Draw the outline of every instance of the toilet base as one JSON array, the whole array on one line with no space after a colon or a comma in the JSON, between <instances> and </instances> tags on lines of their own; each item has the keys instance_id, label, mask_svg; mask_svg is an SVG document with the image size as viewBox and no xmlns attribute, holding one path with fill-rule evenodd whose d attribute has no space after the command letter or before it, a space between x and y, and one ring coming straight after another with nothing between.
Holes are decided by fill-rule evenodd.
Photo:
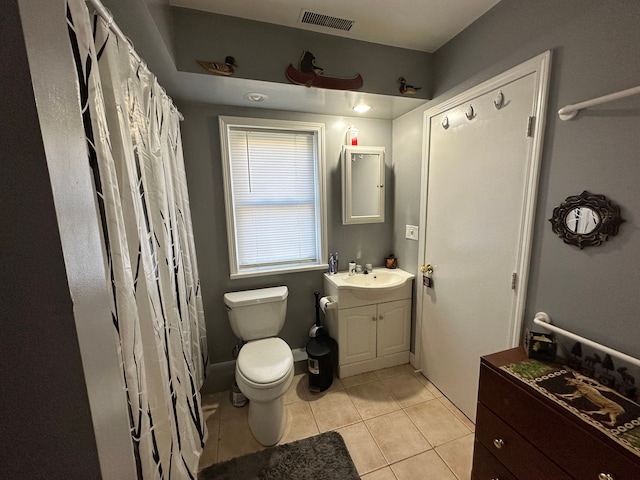
<instances>
[{"instance_id":1,"label":"toilet base","mask_svg":"<svg viewBox=\"0 0 640 480\"><path fill-rule=\"evenodd\" d=\"M273 446L282 438L286 425L286 420L284 404L284 397L281 396L276 399L268 402L259 402L251 400L249 403L248 421L251 432L257 441L264 446Z\"/></svg>"}]
</instances>

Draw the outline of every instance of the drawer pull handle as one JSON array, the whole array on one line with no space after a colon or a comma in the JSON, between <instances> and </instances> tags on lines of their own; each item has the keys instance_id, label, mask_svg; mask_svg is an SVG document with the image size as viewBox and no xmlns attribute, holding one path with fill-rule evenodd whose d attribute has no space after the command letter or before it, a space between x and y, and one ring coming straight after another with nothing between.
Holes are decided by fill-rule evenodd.
<instances>
[{"instance_id":1,"label":"drawer pull handle","mask_svg":"<svg viewBox=\"0 0 640 480\"><path fill-rule=\"evenodd\" d=\"M598 476L598 480L614 480L613 476L609 475L611 474L604 473L600 473Z\"/></svg>"},{"instance_id":2,"label":"drawer pull handle","mask_svg":"<svg viewBox=\"0 0 640 480\"><path fill-rule=\"evenodd\" d=\"M504 441L501 439L494 439L493 443L496 449L502 449L502 448L504 445ZM602 479L601 479L599 480L604 480Z\"/></svg>"}]
</instances>

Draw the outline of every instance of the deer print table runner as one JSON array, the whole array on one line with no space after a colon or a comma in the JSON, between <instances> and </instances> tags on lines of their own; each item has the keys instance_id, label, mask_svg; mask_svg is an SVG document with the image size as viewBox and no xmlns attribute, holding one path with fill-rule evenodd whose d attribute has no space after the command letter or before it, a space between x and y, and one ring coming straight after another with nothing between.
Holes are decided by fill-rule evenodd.
<instances>
[{"instance_id":1,"label":"deer print table runner","mask_svg":"<svg viewBox=\"0 0 640 480\"><path fill-rule=\"evenodd\" d=\"M611 388L603 385L595 380L565 366L546 363L532 359L506 365L502 369L530 386L583 420L606 434L629 450L640 456L640 405Z\"/></svg>"}]
</instances>

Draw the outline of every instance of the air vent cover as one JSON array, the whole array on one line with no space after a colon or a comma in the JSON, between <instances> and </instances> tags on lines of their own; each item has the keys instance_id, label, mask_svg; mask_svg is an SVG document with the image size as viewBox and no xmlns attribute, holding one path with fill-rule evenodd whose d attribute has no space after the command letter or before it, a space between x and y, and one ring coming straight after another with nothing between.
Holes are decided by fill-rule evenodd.
<instances>
[{"instance_id":1,"label":"air vent cover","mask_svg":"<svg viewBox=\"0 0 640 480\"><path fill-rule=\"evenodd\" d=\"M335 17L313 12L306 10L302 10L300 20L301 23L325 27L339 30L348 31L351 29L355 22L356 21Z\"/></svg>"}]
</instances>

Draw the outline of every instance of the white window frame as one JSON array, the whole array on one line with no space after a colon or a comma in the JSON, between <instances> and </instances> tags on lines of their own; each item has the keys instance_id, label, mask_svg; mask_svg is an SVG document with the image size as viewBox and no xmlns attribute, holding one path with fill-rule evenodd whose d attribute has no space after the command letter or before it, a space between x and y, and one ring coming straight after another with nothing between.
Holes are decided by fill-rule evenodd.
<instances>
[{"instance_id":1,"label":"white window frame","mask_svg":"<svg viewBox=\"0 0 640 480\"><path fill-rule=\"evenodd\" d=\"M219 122L224 188L230 275L230 279L252 277L315 270L323 270L327 268L327 219L325 171L325 125L320 123L228 116L219 116ZM232 185L229 137L229 130L239 128L255 130L274 130L310 133L314 135L316 151L316 176L317 180L316 205L316 238L318 253L317 262L282 266L264 266L241 270L238 261L236 230L235 207Z\"/></svg>"}]
</instances>

